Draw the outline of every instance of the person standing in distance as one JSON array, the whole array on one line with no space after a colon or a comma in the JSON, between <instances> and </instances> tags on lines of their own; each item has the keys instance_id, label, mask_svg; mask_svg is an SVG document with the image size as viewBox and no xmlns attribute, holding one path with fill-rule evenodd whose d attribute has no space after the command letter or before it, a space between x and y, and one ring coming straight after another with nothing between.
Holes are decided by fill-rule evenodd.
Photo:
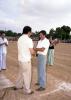
<instances>
[{"instance_id":1,"label":"person standing in distance","mask_svg":"<svg viewBox=\"0 0 71 100\"><path fill-rule=\"evenodd\" d=\"M6 70L6 59L7 51L8 41L6 37L5 38L5 33L3 32L4 33L0 33L0 72L2 70Z\"/></svg>"},{"instance_id":2,"label":"person standing in distance","mask_svg":"<svg viewBox=\"0 0 71 100\"><path fill-rule=\"evenodd\" d=\"M18 44L17 42L18 48L18 54L19 68L19 73L16 83L16 88L22 88L23 86L24 90L24 93L28 94L32 94L33 92L31 89L31 71L32 73L31 68L32 70L31 61L31 54L34 54L33 46L33 42L31 38L30 37L31 33L32 34L31 30L32 31L31 27L27 26L26 25L23 29L23 33L21 37L18 39Z\"/></svg>"},{"instance_id":3,"label":"person standing in distance","mask_svg":"<svg viewBox=\"0 0 71 100\"><path fill-rule=\"evenodd\" d=\"M49 40L50 42L49 51L48 49L47 60L48 58L47 63L49 66L53 66L54 64L54 54L55 50L54 49L56 45L56 43L57 45L59 41L57 40L59 39L52 39L52 37L51 35Z\"/></svg>"}]
</instances>

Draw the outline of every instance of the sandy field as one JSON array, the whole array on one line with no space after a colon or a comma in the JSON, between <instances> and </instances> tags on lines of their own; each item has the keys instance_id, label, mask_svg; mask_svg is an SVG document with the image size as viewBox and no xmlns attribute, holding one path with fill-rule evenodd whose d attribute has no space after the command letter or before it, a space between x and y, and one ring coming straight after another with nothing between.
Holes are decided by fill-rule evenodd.
<instances>
[{"instance_id":1,"label":"sandy field","mask_svg":"<svg viewBox=\"0 0 71 100\"><path fill-rule=\"evenodd\" d=\"M7 90L7 91L3 99L4 100L44 100L42 99L47 100L71 100L71 45L69 42L68 44L62 43L58 43L60 44L56 45L55 50L55 58L54 65L52 66L48 66L47 64L46 68L47 66L47 85L46 90L41 92L37 92L36 89L39 87L34 85L37 81L37 57L32 57L32 86L31 84L32 89L34 92L34 94L30 95L24 95L23 90L24 89L20 89L16 91L15 91L12 89ZM19 69L17 57L17 43L15 42L10 42L8 47L7 62L7 70L0 72L0 75L4 75L5 76L9 79L10 79L14 84L18 75L18 69ZM2 100L1 98L0 100Z\"/></svg>"}]
</instances>

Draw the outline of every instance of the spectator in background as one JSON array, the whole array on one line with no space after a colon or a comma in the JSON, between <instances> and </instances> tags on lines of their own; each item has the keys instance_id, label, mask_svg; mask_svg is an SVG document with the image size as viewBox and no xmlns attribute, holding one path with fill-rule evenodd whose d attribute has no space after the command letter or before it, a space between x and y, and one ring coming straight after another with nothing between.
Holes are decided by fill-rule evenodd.
<instances>
[{"instance_id":1,"label":"spectator in background","mask_svg":"<svg viewBox=\"0 0 71 100\"><path fill-rule=\"evenodd\" d=\"M38 74L38 82L35 84L40 86L39 87L37 90L37 91L41 91L45 90L46 86L46 67L47 55L48 49L50 44L48 39L46 37L46 32L47 31L43 30L39 32L40 36L40 40L38 42L37 46L34 50L37 52L38 56L37 55L38 65L37 63L38 67L38 70L37 68Z\"/></svg>"},{"instance_id":2,"label":"spectator in background","mask_svg":"<svg viewBox=\"0 0 71 100\"><path fill-rule=\"evenodd\" d=\"M49 40L50 42L50 44L47 55L47 64L51 66L54 64L54 47L58 42L58 40L56 39L53 40L51 35Z\"/></svg>"},{"instance_id":3,"label":"spectator in background","mask_svg":"<svg viewBox=\"0 0 71 100\"><path fill-rule=\"evenodd\" d=\"M3 70L7 69L6 68L6 59L7 51L8 41L6 37L5 38L5 33L0 33L0 71Z\"/></svg>"}]
</instances>

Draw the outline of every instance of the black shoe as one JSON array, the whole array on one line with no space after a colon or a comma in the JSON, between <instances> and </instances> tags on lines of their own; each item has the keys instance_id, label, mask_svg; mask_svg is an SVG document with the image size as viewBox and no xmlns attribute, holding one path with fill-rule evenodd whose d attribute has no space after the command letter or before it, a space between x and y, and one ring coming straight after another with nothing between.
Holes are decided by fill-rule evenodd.
<instances>
[{"instance_id":1,"label":"black shoe","mask_svg":"<svg viewBox=\"0 0 71 100\"><path fill-rule=\"evenodd\" d=\"M21 88L13 87L13 90L16 90L23 89L23 87Z\"/></svg>"},{"instance_id":2,"label":"black shoe","mask_svg":"<svg viewBox=\"0 0 71 100\"><path fill-rule=\"evenodd\" d=\"M14 87L13 90L18 90L18 88Z\"/></svg>"},{"instance_id":3,"label":"black shoe","mask_svg":"<svg viewBox=\"0 0 71 100\"><path fill-rule=\"evenodd\" d=\"M35 90L40 91L44 91L46 89L42 87L39 87L39 88Z\"/></svg>"},{"instance_id":4,"label":"black shoe","mask_svg":"<svg viewBox=\"0 0 71 100\"><path fill-rule=\"evenodd\" d=\"M39 83L35 83L35 85L41 85Z\"/></svg>"}]
</instances>

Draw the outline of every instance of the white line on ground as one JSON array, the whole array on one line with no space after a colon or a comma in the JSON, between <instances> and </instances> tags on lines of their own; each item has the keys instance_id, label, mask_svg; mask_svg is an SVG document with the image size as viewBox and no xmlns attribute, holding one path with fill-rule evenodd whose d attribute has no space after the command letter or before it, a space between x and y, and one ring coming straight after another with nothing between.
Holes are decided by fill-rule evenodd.
<instances>
[{"instance_id":1,"label":"white line on ground","mask_svg":"<svg viewBox=\"0 0 71 100\"><path fill-rule=\"evenodd\" d=\"M41 96L50 95L61 90L64 91L70 92L71 94L71 83L62 82L58 84L57 85L57 89L55 89L49 92L38 95L41 97Z\"/></svg>"},{"instance_id":2,"label":"white line on ground","mask_svg":"<svg viewBox=\"0 0 71 100\"><path fill-rule=\"evenodd\" d=\"M42 94L39 95L40 97L43 96L52 94L61 90L59 87L58 89L56 89L52 91Z\"/></svg>"}]
</instances>

